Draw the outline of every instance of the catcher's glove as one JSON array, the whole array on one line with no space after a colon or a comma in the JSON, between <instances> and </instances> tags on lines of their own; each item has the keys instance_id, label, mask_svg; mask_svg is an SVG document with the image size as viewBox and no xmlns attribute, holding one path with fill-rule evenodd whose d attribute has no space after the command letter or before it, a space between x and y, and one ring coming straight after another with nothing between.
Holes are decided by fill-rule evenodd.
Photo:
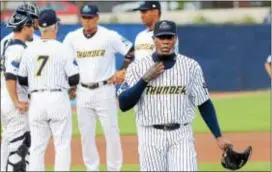
<instances>
[{"instance_id":1,"label":"catcher's glove","mask_svg":"<svg viewBox=\"0 0 272 172\"><path fill-rule=\"evenodd\" d=\"M224 168L231 170L237 170L244 166L247 162L252 152L252 147L250 146L243 152L237 152L233 150L233 146L232 145L228 147L227 147L223 153L222 156L221 163Z\"/></svg>"}]
</instances>

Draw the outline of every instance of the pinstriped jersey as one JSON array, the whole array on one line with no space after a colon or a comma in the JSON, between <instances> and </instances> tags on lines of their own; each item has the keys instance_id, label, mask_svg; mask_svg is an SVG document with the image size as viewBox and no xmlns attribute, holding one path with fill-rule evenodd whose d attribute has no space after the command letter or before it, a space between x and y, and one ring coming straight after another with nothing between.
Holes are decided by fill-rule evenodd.
<instances>
[{"instance_id":1,"label":"pinstriped jersey","mask_svg":"<svg viewBox=\"0 0 272 172\"><path fill-rule=\"evenodd\" d=\"M68 89L69 87L68 81L68 77L79 73L78 66L73 55L72 51L66 46L60 42L56 40L47 40L43 39L45 40L40 40L36 41L32 44L26 49L21 62L19 70L19 75L23 77L28 77L29 91L37 90L42 89Z\"/></svg>"},{"instance_id":2,"label":"pinstriped jersey","mask_svg":"<svg viewBox=\"0 0 272 172\"><path fill-rule=\"evenodd\" d=\"M141 125L148 126L156 124L179 123L190 123L195 117L195 106L200 105L210 98L205 82L202 70L199 64L194 60L182 55L177 55L175 65L171 68L166 70L156 78L149 82L135 108L136 114L136 121ZM149 68L154 64L152 57L150 57L134 63L128 67L125 81L119 90L119 94L125 89L135 85Z\"/></svg>"},{"instance_id":3,"label":"pinstriped jersey","mask_svg":"<svg viewBox=\"0 0 272 172\"><path fill-rule=\"evenodd\" d=\"M8 41L10 41L5 47L5 53L2 54L1 59L1 63L3 63L5 69L3 70L5 71L1 71L1 98L11 97L10 96L6 86L6 82L5 80L4 73L10 73L16 76L18 75L19 67L23 53L24 53L26 46L24 42L17 40L11 39ZM27 89L24 87L18 84L17 85L17 91L19 100L27 100ZM12 42L14 43L9 43Z\"/></svg>"},{"instance_id":4,"label":"pinstriped jersey","mask_svg":"<svg viewBox=\"0 0 272 172\"><path fill-rule=\"evenodd\" d=\"M136 36L135 43L135 61L138 60L140 60L145 57L152 55L152 54L155 50L155 47L154 42L152 37L153 35L153 31L154 30L150 31L147 29L146 29L142 31ZM177 55L179 52L178 37L175 46L175 50L174 50Z\"/></svg>"},{"instance_id":5,"label":"pinstriped jersey","mask_svg":"<svg viewBox=\"0 0 272 172\"><path fill-rule=\"evenodd\" d=\"M97 32L90 38L86 38L83 33L83 28L80 28L72 32L68 33L63 42L67 45L73 50L79 66L80 70L81 82L86 83L101 82L99 81L107 80L114 75L116 70L115 63L116 63L115 54L119 53L125 56L132 47L132 43L124 38L116 32L101 26L98 26Z\"/></svg>"}]
</instances>

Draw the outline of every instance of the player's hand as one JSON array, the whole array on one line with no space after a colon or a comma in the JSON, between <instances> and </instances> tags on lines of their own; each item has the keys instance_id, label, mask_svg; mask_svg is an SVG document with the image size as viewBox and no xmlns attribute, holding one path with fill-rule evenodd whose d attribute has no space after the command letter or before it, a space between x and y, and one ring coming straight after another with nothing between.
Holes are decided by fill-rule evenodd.
<instances>
[{"instance_id":1,"label":"player's hand","mask_svg":"<svg viewBox=\"0 0 272 172\"><path fill-rule=\"evenodd\" d=\"M121 71L117 71L108 81L109 84L119 84L123 83L123 82L125 78L125 76L126 70L119 70Z\"/></svg>"},{"instance_id":2,"label":"player's hand","mask_svg":"<svg viewBox=\"0 0 272 172\"><path fill-rule=\"evenodd\" d=\"M143 77L144 81L148 82L153 79L160 75L160 74L164 72L164 66L162 62L156 62L155 64L148 69L145 73Z\"/></svg>"},{"instance_id":3,"label":"player's hand","mask_svg":"<svg viewBox=\"0 0 272 172\"><path fill-rule=\"evenodd\" d=\"M108 84L115 84L116 82L116 74L115 74L108 80Z\"/></svg>"},{"instance_id":4,"label":"player's hand","mask_svg":"<svg viewBox=\"0 0 272 172\"><path fill-rule=\"evenodd\" d=\"M230 141L226 140L222 135L220 138L219 136L216 140L219 147L222 151L225 151L226 148L232 145Z\"/></svg>"},{"instance_id":5,"label":"player's hand","mask_svg":"<svg viewBox=\"0 0 272 172\"><path fill-rule=\"evenodd\" d=\"M28 110L29 104L28 102L17 102L15 105L15 107L19 109L19 112L23 114L24 113Z\"/></svg>"},{"instance_id":6,"label":"player's hand","mask_svg":"<svg viewBox=\"0 0 272 172\"><path fill-rule=\"evenodd\" d=\"M124 82L126 73L126 69L122 69L122 70L117 71L115 75L115 83L120 84Z\"/></svg>"},{"instance_id":7,"label":"player's hand","mask_svg":"<svg viewBox=\"0 0 272 172\"><path fill-rule=\"evenodd\" d=\"M76 87L73 87L69 89L68 92L70 100L74 100L76 96Z\"/></svg>"}]
</instances>

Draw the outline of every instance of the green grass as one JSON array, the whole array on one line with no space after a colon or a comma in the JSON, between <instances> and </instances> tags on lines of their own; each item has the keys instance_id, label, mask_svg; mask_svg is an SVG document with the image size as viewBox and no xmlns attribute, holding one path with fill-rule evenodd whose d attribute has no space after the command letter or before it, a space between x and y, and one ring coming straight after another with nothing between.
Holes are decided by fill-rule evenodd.
<instances>
[{"instance_id":1,"label":"green grass","mask_svg":"<svg viewBox=\"0 0 272 172\"><path fill-rule=\"evenodd\" d=\"M271 171L270 163L268 162L248 162L244 167L236 171ZM200 163L199 166L199 171L229 171L231 170L227 170L222 167L221 164L217 163ZM131 165L125 165L122 167L122 171L139 171L139 165L133 164L129 164ZM86 171L85 167L81 166L82 167L72 167L72 171ZM101 165L100 171L106 171L106 165ZM53 168L48 168L47 171L53 171Z\"/></svg>"},{"instance_id":2,"label":"green grass","mask_svg":"<svg viewBox=\"0 0 272 172\"><path fill-rule=\"evenodd\" d=\"M230 98L214 98L213 100L218 116L218 118L222 131L226 132L230 132L265 131L270 131L270 96L269 92L261 92L259 93L255 93L248 95L242 95L238 97ZM136 131L134 116L133 110L125 113L119 112L119 123L121 135L135 135ZM197 111L198 115L193 124L195 132L205 132L209 131L198 112ZM80 136L78 129L76 115L73 115L73 136ZM103 132L99 121L97 124L97 135L102 135Z\"/></svg>"}]
</instances>

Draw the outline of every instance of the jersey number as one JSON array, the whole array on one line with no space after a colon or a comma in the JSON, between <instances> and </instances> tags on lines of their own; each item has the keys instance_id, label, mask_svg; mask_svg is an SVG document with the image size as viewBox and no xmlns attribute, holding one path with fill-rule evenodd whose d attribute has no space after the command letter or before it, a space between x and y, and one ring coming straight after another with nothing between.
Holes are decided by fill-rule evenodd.
<instances>
[{"instance_id":1,"label":"jersey number","mask_svg":"<svg viewBox=\"0 0 272 172\"><path fill-rule=\"evenodd\" d=\"M36 76L41 76L41 73L44 67L48 60L49 56L39 56L37 60L38 61L42 60L42 62L40 66L38 72L37 70Z\"/></svg>"}]
</instances>

